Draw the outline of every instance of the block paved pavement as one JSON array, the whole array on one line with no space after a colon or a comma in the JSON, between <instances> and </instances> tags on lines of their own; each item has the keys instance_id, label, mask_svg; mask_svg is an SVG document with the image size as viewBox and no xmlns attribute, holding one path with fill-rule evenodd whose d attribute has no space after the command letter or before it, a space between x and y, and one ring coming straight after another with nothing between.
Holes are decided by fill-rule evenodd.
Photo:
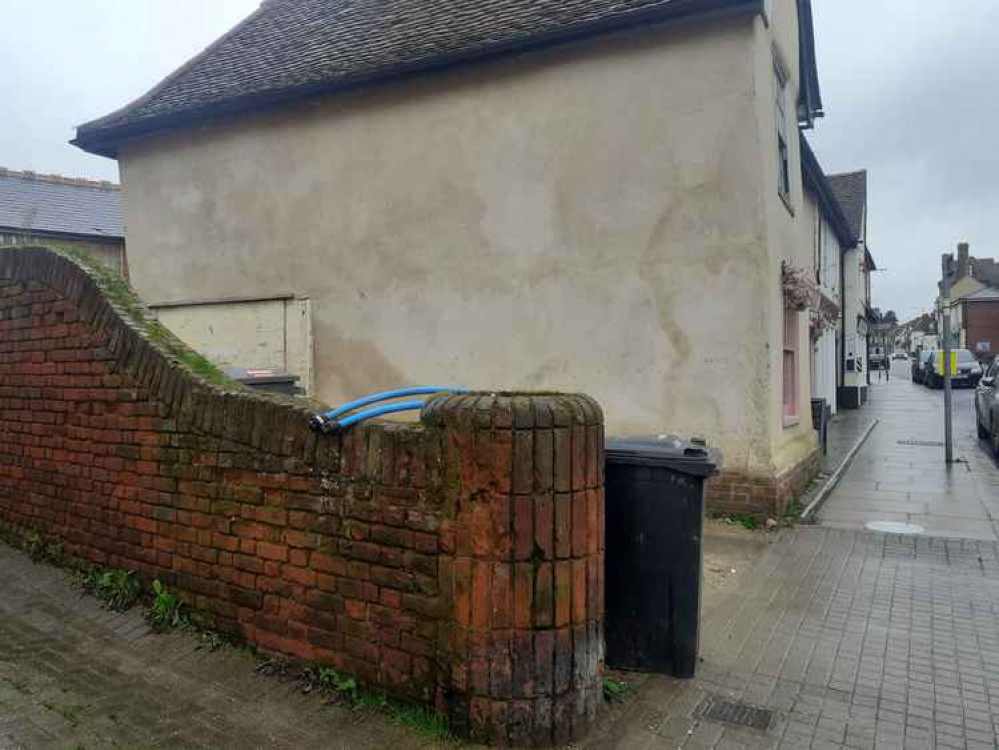
<instances>
[{"instance_id":1,"label":"block paved pavement","mask_svg":"<svg viewBox=\"0 0 999 750\"><path fill-rule=\"evenodd\" d=\"M48 565L33 563L26 555L0 543L0 750L99 750L105 748L241 748L406 749L436 747L436 743L378 716L328 704L320 695L303 695L295 683L257 674L253 655L228 648L212 652L188 634L152 634L137 608L122 615L104 610L95 598L83 595L63 571Z\"/></svg>"},{"instance_id":2,"label":"block paved pavement","mask_svg":"<svg viewBox=\"0 0 999 750\"><path fill-rule=\"evenodd\" d=\"M837 486L818 512L817 522L831 528L862 529L872 522L893 522L917 526L927 535L999 541L999 464L985 441L978 440L975 427L974 392L968 388L953 391L955 464L946 465L943 444L943 393L911 382L907 363L897 362L890 383L876 383L870 387L870 402L859 410L843 413L853 420L875 417L880 421Z\"/></svg>"},{"instance_id":3,"label":"block paved pavement","mask_svg":"<svg viewBox=\"0 0 999 750\"><path fill-rule=\"evenodd\" d=\"M995 542L894 535L816 527L803 527L782 532L744 577L741 584L703 623L699 675L688 682L655 675L638 678L635 695L583 745L589 750L714 749L721 750L775 748L829 750L842 749L996 748L999 728L999 546ZM774 710L768 731L736 727L702 717L702 711L709 699L725 699Z\"/></svg>"}]
</instances>

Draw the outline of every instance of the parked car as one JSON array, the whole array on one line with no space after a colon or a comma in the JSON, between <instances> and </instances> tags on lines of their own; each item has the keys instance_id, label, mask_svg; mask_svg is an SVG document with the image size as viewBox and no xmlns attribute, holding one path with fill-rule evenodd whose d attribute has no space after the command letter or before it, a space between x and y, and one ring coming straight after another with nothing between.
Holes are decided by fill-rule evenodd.
<instances>
[{"instance_id":1,"label":"parked car","mask_svg":"<svg viewBox=\"0 0 999 750\"><path fill-rule=\"evenodd\" d=\"M908 360L908 356L905 352L901 351L896 351L891 358L894 360L899 360L904 361Z\"/></svg>"},{"instance_id":2,"label":"parked car","mask_svg":"<svg viewBox=\"0 0 999 750\"><path fill-rule=\"evenodd\" d=\"M999 358L995 359L977 386L975 400L977 429L979 438L989 440L998 458L999 456Z\"/></svg>"},{"instance_id":3,"label":"parked car","mask_svg":"<svg viewBox=\"0 0 999 750\"><path fill-rule=\"evenodd\" d=\"M922 350L913 357L911 365L912 381L915 383L925 383L926 370L931 359L935 358L935 350L929 349L927 350Z\"/></svg>"},{"instance_id":4,"label":"parked car","mask_svg":"<svg viewBox=\"0 0 999 750\"><path fill-rule=\"evenodd\" d=\"M973 353L967 349L956 349L951 352L957 356L957 373L952 375L951 382L953 387L976 387L983 376L984 372L982 367ZM932 388L938 389L943 387L944 383L943 371L937 372L940 357L938 351L931 359L926 370L924 382Z\"/></svg>"}]
</instances>

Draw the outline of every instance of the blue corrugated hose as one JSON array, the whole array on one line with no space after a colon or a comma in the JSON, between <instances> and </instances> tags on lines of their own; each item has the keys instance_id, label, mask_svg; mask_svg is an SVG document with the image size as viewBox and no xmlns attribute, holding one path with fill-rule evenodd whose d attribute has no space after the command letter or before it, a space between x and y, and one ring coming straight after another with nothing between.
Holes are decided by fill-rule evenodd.
<instances>
[{"instance_id":1,"label":"blue corrugated hose","mask_svg":"<svg viewBox=\"0 0 999 750\"><path fill-rule=\"evenodd\" d=\"M418 395L430 395L440 393L466 393L466 389L462 388L427 386L416 386L373 394L353 401L324 413L315 415L310 421L310 426L313 430L327 434L332 434L361 421L385 414L421 409L425 402L421 401L410 401L388 404L366 410L342 419L340 417L362 407L402 397Z\"/></svg>"}]
</instances>

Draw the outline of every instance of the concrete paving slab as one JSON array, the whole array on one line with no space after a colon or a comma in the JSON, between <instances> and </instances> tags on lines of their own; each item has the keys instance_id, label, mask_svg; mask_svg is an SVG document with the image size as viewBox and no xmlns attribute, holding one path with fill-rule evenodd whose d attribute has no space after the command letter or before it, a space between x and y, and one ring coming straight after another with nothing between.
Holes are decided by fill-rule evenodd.
<instances>
[{"instance_id":1,"label":"concrete paving slab","mask_svg":"<svg viewBox=\"0 0 999 750\"><path fill-rule=\"evenodd\" d=\"M138 609L110 618L96 599L82 596L63 571L35 562L0 542L0 715L0 749L49 750L117 748L337 748L391 748L410 750L438 747L459 748L460 744L439 742L390 722L388 718L327 704L321 694L303 695L296 686L256 674L254 657L246 651L195 649L197 644L191 636L151 634Z\"/></svg>"},{"instance_id":2,"label":"concrete paving slab","mask_svg":"<svg viewBox=\"0 0 999 750\"><path fill-rule=\"evenodd\" d=\"M869 403L860 409L878 420L878 425L817 515L817 523L836 528L863 528L869 521L901 521L923 527L928 535L951 535L971 539L998 540L999 502L999 464L975 434L972 391L955 392L955 450L959 462L949 466L944 461L942 442L943 422L941 393L913 384L897 366L892 382L872 385Z\"/></svg>"},{"instance_id":3,"label":"concrete paving slab","mask_svg":"<svg viewBox=\"0 0 999 750\"><path fill-rule=\"evenodd\" d=\"M880 521L906 522L910 514L905 512L892 512L884 510L871 510L863 506L848 508L838 506L822 512L823 520L846 522L854 522L862 524L866 522Z\"/></svg>"},{"instance_id":4,"label":"concrete paving slab","mask_svg":"<svg viewBox=\"0 0 999 750\"><path fill-rule=\"evenodd\" d=\"M780 534L742 578L738 591L715 609L702 625L702 661L696 679L680 682L664 676L641 676L634 703L606 722L583 746L584 750L635 748L723 748L851 749L974 747L999 745L999 546L997 542L842 531L824 527L803 527ZM703 703L714 698L740 702L774 711L766 732L715 723L703 716Z\"/></svg>"}]
</instances>

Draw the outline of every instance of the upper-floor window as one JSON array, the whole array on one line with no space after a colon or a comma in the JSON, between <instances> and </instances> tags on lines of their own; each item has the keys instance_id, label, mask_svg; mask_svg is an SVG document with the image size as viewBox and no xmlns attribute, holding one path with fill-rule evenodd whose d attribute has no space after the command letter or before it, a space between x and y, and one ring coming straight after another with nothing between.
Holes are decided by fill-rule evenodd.
<instances>
[{"instance_id":1,"label":"upper-floor window","mask_svg":"<svg viewBox=\"0 0 999 750\"><path fill-rule=\"evenodd\" d=\"M787 100L787 77L779 66L775 62L774 69L774 86L776 125L778 168L778 188L779 194L786 202L790 202L790 178Z\"/></svg>"}]
</instances>

